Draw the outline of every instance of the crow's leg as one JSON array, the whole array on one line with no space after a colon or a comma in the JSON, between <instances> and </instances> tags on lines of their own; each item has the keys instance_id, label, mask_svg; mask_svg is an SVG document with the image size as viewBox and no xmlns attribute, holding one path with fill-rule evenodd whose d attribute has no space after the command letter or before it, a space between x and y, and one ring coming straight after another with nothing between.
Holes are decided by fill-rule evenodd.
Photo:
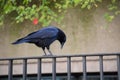
<instances>
[{"instance_id":1,"label":"crow's leg","mask_svg":"<svg viewBox=\"0 0 120 80\"><path fill-rule=\"evenodd\" d=\"M48 50L51 56L52 55L53 55L51 51L48 49Z\"/></svg>"},{"instance_id":2,"label":"crow's leg","mask_svg":"<svg viewBox=\"0 0 120 80\"><path fill-rule=\"evenodd\" d=\"M45 48L42 48L44 52L45 56L47 55L45 51Z\"/></svg>"},{"instance_id":3,"label":"crow's leg","mask_svg":"<svg viewBox=\"0 0 120 80\"><path fill-rule=\"evenodd\" d=\"M49 48L48 46L47 49L50 54L51 56L52 54L52 53Z\"/></svg>"},{"instance_id":4,"label":"crow's leg","mask_svg":"<svg viewBox=\"0 0 120 80\"><path fill-rule=\"evenodd\" d=\"M45 55L47 55L45 51L45 49L43 50Z\"/></svg>"}]
</instances>

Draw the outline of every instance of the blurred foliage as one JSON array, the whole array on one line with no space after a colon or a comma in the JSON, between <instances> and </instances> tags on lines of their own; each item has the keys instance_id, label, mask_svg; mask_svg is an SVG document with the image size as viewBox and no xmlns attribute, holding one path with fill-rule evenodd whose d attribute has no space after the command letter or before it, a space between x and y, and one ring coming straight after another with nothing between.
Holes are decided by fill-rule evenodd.
<instances>
[{"instance_id":1,"label":"blurred foliage","mask_svg":"<svg viewBox=\"0 0 120 80\"><path fill-rule=\"evenodd\" d=\"M10 14L14 12L15 16L14 14L15 17L13 17L13 21L15 21L17 23L23 22L25 20L29 20L33 21L36 17L40 23L41 24L44 26L48 25L53 21L58 22L56 23L60 23L60 22L64 17L64 15L68 8L73 7L80 6L81 9L87 9L89 10L94 7L96 8L99 6L97 5L104 2L101 0L0 0L0 25L3 25L5 17ZM108 6L108 10L109 10L104 16L106 19L106 20L111 22L115 17L116 15L120 14L120 10L118 6L119 6L120 1L118 0L108 0L109 2L109 4L105 6ZM109 11L112 12L113 13L108 13L110 12Z\"/></svg>"},{"instance_id":2,"label":"blurred foliage","mask_svg":"<svg viewBox=\"0 0 120 80\"><path fill-rule=\"evenodd\" d=\"M110 22L118 15L120 14L120 1L118 0L111 0L110 4L106 7L108 7L108 11L112 13L107 13L109 12L105 13L105 15L104 16L107 21Z\"/></svg>"}]
</instances>

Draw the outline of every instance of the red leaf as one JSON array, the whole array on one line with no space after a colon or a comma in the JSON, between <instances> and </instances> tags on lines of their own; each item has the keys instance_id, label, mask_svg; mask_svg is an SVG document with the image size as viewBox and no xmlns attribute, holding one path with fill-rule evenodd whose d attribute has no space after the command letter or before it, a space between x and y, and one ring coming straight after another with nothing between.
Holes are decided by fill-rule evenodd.
<instances>
[{"instance_id":1,"label":"red leaf","mask_svg":"<svg viewBox=\"0 0 120 80\"><path fill-rule=\"evenodd\" d=\"M38 24L38 19L36 17L33 21L33 24L36 25Z\"/></svg>"}]
</instances>

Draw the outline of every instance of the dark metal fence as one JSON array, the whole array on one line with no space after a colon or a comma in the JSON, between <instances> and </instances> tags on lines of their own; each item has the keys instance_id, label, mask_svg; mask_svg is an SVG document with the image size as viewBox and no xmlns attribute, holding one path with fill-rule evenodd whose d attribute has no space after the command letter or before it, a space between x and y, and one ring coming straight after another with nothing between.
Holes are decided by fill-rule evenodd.
<instances>
[{"instance_id":1,"label":"dark metal fence","mask_svg":"<svg viewBox=\"0 0 120 80\"><path fill-rule=\"evenodd\" d=\"M56 80L56 59L59 58L67 58L67 80L71 80L71 58L74 57L81 57L82 59L82 61L83 65L82 63L83 69L83 80L87 80L87 64L86 66L87 61L86 58L91 56L95 56L99 57L99 66L100 80L104 80L104 71L103 67L104 69L103 65L104 67L103 61L104 61L103 57L106 56L116 56L116 61L117 65L115 66L117 66L118 80L120 80L120 53L107 53L105 54L89 54L81 55L83 54L79 55L71 55L55 56L49 56L33 57L29 57L13 58L0 58L0 61L9 61L8 68L8 80L12 80L13 78L13 64L14 66L13 61L16 60L23 60L23 75L22 73L23 77L23 80L27 80L27 61L30 59L34 59L38 60L37 64L37 66L38 64L37 69L38 67L37 72L38 70L37 75L37 80L41 80L42 74L42 66L41 68L42 63L42 59L46 59L47 58L52 59L52 80Z\"/></svg>"}]
</instances>

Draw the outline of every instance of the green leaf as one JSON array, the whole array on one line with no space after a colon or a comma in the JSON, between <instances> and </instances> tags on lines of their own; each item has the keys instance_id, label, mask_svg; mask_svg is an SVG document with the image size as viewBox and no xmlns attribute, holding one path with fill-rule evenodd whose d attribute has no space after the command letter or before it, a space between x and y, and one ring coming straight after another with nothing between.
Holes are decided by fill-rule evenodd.
<instances>
[{"instance_id":1,"label":"green leaf","mask_svg":"<svg viewBox=\"0 0 120 80\"><path fill-rule=\"evenodd\" d=\"M112 0L110 1L114 4L116 1L117 0Z\"/></svg>"},{"instance_id":2,"label":"green leaf","mask_svg":"<svg viewBox=\"0 0 120 80\"><path fill-rule=\"evenodd\" d=\"M114 15L109 15L111 14L106 13L104 16L107 21L111 22L115 17Z\"/></svg>"},{"instance_id":3,"label":"green leaf","mask_svg":"<svg viewBox=\"0 0 120 80\"><path fill-rule=\"evenodd\" d=\"M90 9L91 9L91 5L88 5L87 8Z\"/></svg>"},{"instance_id":4,"label":"green leaf","mask_svg":"<svg viewBox=\"0 0 120 80\"><path fill-rule=\"evenodd\" d=\"M38 7L34 4L33 3L32 8L35 8Z\"/></svg>"},{"instance_id":5,"label":"green leaf","mask_svg":"<svg viewBox=\"0 0 120 80\"><path fill-rule=\"evenodd\" d=\"M82 2L82 0L74 0L75 6L76 6Z\"/></svg>"},{"instance_id":6,"label":"green leaf","mask_svg":"<svg viewBox=\"0 0 120 80\"><path fill-rule=\"evenodd\" d=\"M9 3L4 6L4 10L5 14L7 14L11 12L16 9L11 3Z\"/></svg>"},{"instance_id":7,"label":"green leaf","mask_svg":"<svg viewBox=\"0 0 120 80\"><path fill-rule=\"evenodd\" d=\"M116 11L115 14L115 15L119 15L120 13L120 11Z\"/></svg>"}]
</instances>

